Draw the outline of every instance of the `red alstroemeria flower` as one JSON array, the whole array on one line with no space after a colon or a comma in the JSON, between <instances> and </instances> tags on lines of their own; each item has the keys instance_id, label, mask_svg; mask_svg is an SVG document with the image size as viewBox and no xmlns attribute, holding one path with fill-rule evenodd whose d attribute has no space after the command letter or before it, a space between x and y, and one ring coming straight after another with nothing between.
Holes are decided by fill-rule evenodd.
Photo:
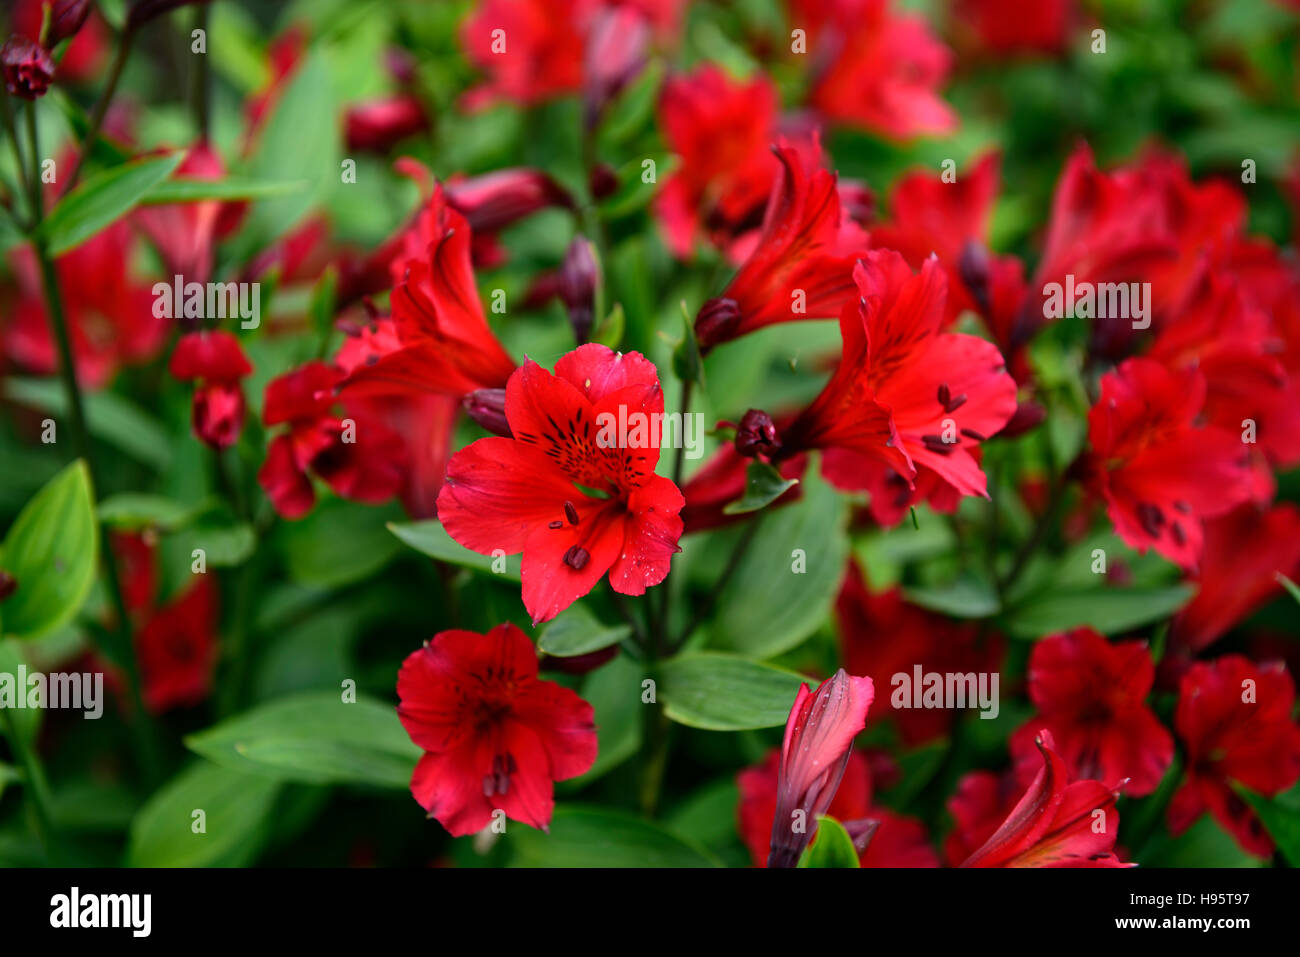
<instances>
[{"instance_id":1,"label":"red alstroemeria flower","mask_svg":"<svg viewBox=\"0 0 1300 957\"><path fill-rule=\"evenodd\" d=\"M1277 578L1279 573L1293 579L1300 577L1300 509L1286 502L1267 509L1248 502L1227 514L1204 523L1205 549L1197 578L1198 592L1180 611L1172 623L1167 657L1192 657L1204 650L1240 621L1283 589Z\"/></svg>"},{"instance_id":2,"label":"red alstroemeria flower","mask_svg":"<svg viewBox=\"0 0 1300 957\"><path fill-rule=\"evenodd\" d=\"M1237 282L1209 273L1188 298L1188 305L1165 321L1147 356L1173 368L1198 369L1206 379L1206 397L1202 414L1205 421L1231 432L1240 432L1247 420L1254 423L1255 446L1260 454L1254 456L1256 500L1270 502L1275 491L1270 465L1285 467L1300 463L1300 381L1285 367L1285 337L1279 333L1268 310L1249 303L1246 292Z\"/></svg>"},{"instance_id":3,"label":"red alstroemeria flower","mask_svg":"<svg viewBox=\"0 0 1300 957\"><path fill-rule=\"evenodd\" d=\"M659 125L669 148L682 159L681 166L664 183L653 206L670 250L680 259L689 259L701 233L719 248L728 248L740 234L758 227L781 166L770 150L777 118L778 100L774 83L761 71L747 82L732 81L720 67L706 63L691 74L667 78L659 100Z\"/></svg>"},{"instance_id":4,"label":"red alstroemeria flower","mask_svg":"<svg viewBox=\"0 0 1300 957\"><path fill-rule=\"evenodd\" d=\"M145 707L156 714L178 707L192 706L205 700L211 691L218 657L217 630L219 611L215 576L203 575L178 598L154 612L139 630L135 641Z\"/></svg>"},{"instance_id":5,"label":"red alstroemeria flower","mask_svg":"<svg viewBox=\"0 0 1300 957\"><path fill-rule=\"evenodd\" d=\"M412 94L402 93L370 100L350 105L345 115L345 135L347 149L384 153L401 141L429 129L430 122L421 101Z\"/></svg>"},{"instance_id":6,"label":"red alstroemeria flower","mask_svg":"<svg viewBox=\"0 0 1300 957\"><path fill-rule=\"evenodd\" d=\"M1072 778L1096 780L1136 797L1153 793L1173 759L1173 739L1145 702L1156 676L1153 661L1145 644L1135 641L1112 643L1089 627L1050 636L1034 644L1028 668L1028 690L1038 713L1012 735L1009 745L1022 781L1032 779L1041 762L1034 740L1043 728L1050 732Z\"/></svg>"},{"instance_id":7,"label":"red alstroemeria flower","mask_svg":"<svg viewBox=\"0 0 1300 957\"><path fill-rule=\"evenodd\" d=\"M408 255L393 262L403 272L392 293L392 323L400 346L351 372L345 384L351 395L401 395L437 393L459 397L480 388L502 388L516 366L489 328L477 290L471 261L472 233L464 216L450 205L445 190L439 185L405 239Z\"/></svg>"},{"instance_id":8,"label":"red alstroemeria flower","mask_svg":"<svg viewBox=\"0 0 1300 957\"><path fill-rule=\"evenodd\" d=\"M56 75L57 81L77 84L87 82L97 76L109 49L109 34L102 17L92 3L87 17L75 33L59 60ZM39 39L47 0L16 0L13 6L11 26L14 33L30 38L34 41Z\"/></svg>"},{"instance_id":9,"label":"red alstroemeria flower","mask_svg":"<svg viewBox=\"0 0 1300 957\"><path fill-rule=\"evenodd\" d=\"M873 785L870 761L862 751L851 751L839 786L825 813L846 825L852 831L870 822L875 824L865 850L859 850L859 864L865 868L914 868L937 867L938 861L922 823L916 819L895 813L883 806L872 803ZM743 770L736 776L740 797L737 809L739 833L756 867L766 867L770 851L771 825L775 814L781 755L780 749L772 749L761 764Z\"/></svg>"},{"instance_id":10,"label":"red alstroemeria flower","mask_svg":"<svg viewBox=\"0 0 1300 957\"><path fill-rule=\"evenodd\" d=\"M960 495L987 496L986 479L974 454L979 444L1002 429L1016 409L1016 387L995 344L975 336L942 332L946 298L946 278L937 260L930 258L915 276L900 255L892 250L872 250L855 268L852 276L862 299L846 307L840 317L843 349L839 366L823 391L782 435L783 446L777 458L813 448L824 449L823 474L839 488L851 490L872 488L871 471L863 467L864 460L882 463L897 472L911 487L920 468L930 470Z\"/></svg>"},{"instance_id":11,"label":"red alstroemeria flower","mask_svg":"<svg viewBox=\"0 0 1300 957\"><path fill-rule=\"evenodd\" d=\"M271 381L266 388L263 417L264 425L288 424L289 430L273 439L257 478L279 514L288 519L302 518L312 507L316 498L308 473L321 477L340 497L367 503L383 503L401 488L406 455L401 437L379 422L364 418L357 409L347 407L347 417L335 415L336 391L343 373L316 360Z\"/></svg>"},{"instance_id":12,"label":"red alstroemeria flower","mask_svg":"<svg viewBox=\"0 0 1300 957\"><path fill-rule=\"evenodd\" d=\"M1037 736L1036 743L1044 763L1026 792L1001 825L984 844L962 863L961 867L1117 867L1134 866L1120 861L1113 852L1120 820L1114 806L1118 795L1097 780L1070 781L1065 763L1055 750L1051 734L1045 730Z\"/></svg>"},{"instance_id":13,"label":"red alstroemeria flower","mask_svg":"<svg viewBox=\"0 0 1300 957\"><path fill-rule=\"evenodd\" d=\"M480 0L475 12L463 22L460 41L468 58L489 76L487 82L465 94L465 106L474 110L502 98L526 107L583 90L585 80L590 86L608 88L611 79L606 73L628 62L610 43L650 26L657 37L665 41L677 32L683 0ZM620 19L619 35L611 35L601 22L614 15Z\"/></svg>"},{"instance_id":14,"label":"red alstroemeria flower","mask_svg":"<svg viewBox=\"0 0 1300 957\"><path fill-rule=\"evenodd\" d=\"M870 592L858 564L851 561L834 608L842 659L851 673L869 676L878 687L893 689L892 676L902 673L912 679L916 665L921 667L923 673L979 673L1000 671L1005 643L996 636L981 636L973 625L951 620L906 602L899 587L875 593ZM869 724L892 719L905 746L911 748L947 734L957 713L943 708L893 708L887 696L870 717Z\"/></svg>"},{"instance_id":15,"label":"red alstroemeria flower","mask_svg":"<svg viewBox=\"0 0 1300 957\"><path fill-rule=\"evenodd\" d=\"M1086 144L1080 144L1067 162L1056 187L1043 253L1012 333L1013 344L1021 345L1049 321L1045 317L1045 286L1050 283L1065 284L1067 275L1073 275L1075 284L1085 283L1147 281L1155 265L1175 261L1179 239L1168 221L1163 193L1147 180L1128 171L1101 172L1096 167L1092 153ZM1093 326L1093 345L1102 355L1125 355L1134 331L1128 318L1114 317Z\"/></svg>"},{"instance_id":16,"label":"red alstroemeria flower","mask_svg":"<svg viewBox=\"0 0 1300 957\"><path fill-rule=\"evenodd\" d=\"M156 247L169 274L182 276L186 281L204 283L211 277L216 239L233 231L247 207L247 203L206 200L201 202L142 207L133 214L133 221ZM177 179L202 181L219 180L225 176L226 169L219 155L208 142L201 140L189 149L175 174Z\"/></svg>"},{"instance_id":17,"label":"red alstroemeria flower","mask_svg":"<svg viewBox=\"0 0 1300 957\"><path fill-rule=\"evenodd\" d=\"M992 254L987 248L991 216L999 187L1000 156L992 151L979 158L953 182L945 182L940 174L922 170L906 175L892 188L888 199L889 221L871 226L871 246L897 251L917 270L932 254L937 256L948 277L947 323L953 322L965 309L980 313L1004 350L1009 344L1009 332L1020 309L1026 289L1023 264L1015 257ZM1029 369L1012 370L1019 381L1027 377Z\"/></svg>"},{"instance_id":18,"label":"red alstroemeria flower","mask_svg":"<svg viewBox=\"0 0 1300 957\"><path fill-rule=\"evenodd\" d=\"M811 691L806 684L801 685L787 721L780 757L775 807L770 836L769 867L794 867L816 833L818 817L826 813L835 795L848 764L854 738L863 728L875 692L870 678L850 676L843 668Z\"/></svg>"},{"instance_id":19,"label":"red alstroemeria flower","mask_svg":"<svg viewBox=\"0 0 1300 957\"><path fill-rule=\"evenodd\" d=\"M399 494L408 513L415 518L436 517L436 504L451 453L455 430L461 403L456 397L432 393L425 395L371 396L367 397L347 396L348 406L364 415L366 420L382 423L400 437L406 446L405 475ZM346 375L383 355L400 347L391 318L377 317L365 326L352 330L334 357L334 364Z\"/></svg>"},{"instance_id":20,"label":"red alstroemeria flower","mask_svg":"<svg viewBox=\"0 0 1300 957\"><path fill-rule=\"evenodd\" d=\"M559 359L553 376L530 359L508 379L504 411L513 437L486 437L455 453L438 500L438 515L449 534L463 545L484 554L522 554L522 598L534 623L549 620L595 586L608 570L611 588L622 594L639 595L665 579L682 530L683 496L671 480L654 474L659 455L658 432L646 433L644 446L634 427L637 421L651 422L663 412L663 395L655 365L637 353L619 354L599 344L586 344ZM630 423L626 447L601 430L608 417Z\"/></svg>"},{"instance_id":21,"label":"red alstroemeria flower","mask_svg":"<svg viewBox=\"0 0 1300 957\"><path fill-rule=\"evenodd\" d=\"M979 769L964 775L946 806L954 821L954 826L945 839L943 851L947 866L957 867L986 843L1008 817L1020 799L1023 786L1010 771L1001 774Z\"/></svg>"},{"instance_id":22,"label":"red alstroemeria flower","mask_svg":"<svg viewBox=\"0 0 1300 957\"><path fill-rule=\"evenodd\" d=\"M970 45L995 58L1009 57L1030 54L1059 54L1064 52L1070 27L1077 16L1076 0L1038 0L1030 5L1017 0L957 0L950 7L952 26L956 31L970 34Z\"/></svg>"},{"instance_id":23,"label":"red alstroemeria flower","mask_svg":"<svg viewBox=\"0 0 1300 957\"><path fill-rule=\"evenodd\" d=\"M1151 359L1137 358L1126 361L1101 379L1101 398L1089 412L1090 485L1103 500L1117 533L1127 544L1143 553L1150 548L1187 569L1196 567L1202 552L1202 520L1222 514L1251 495L1246 449L1238 435L1218 427L1194 425L1207 395L1204 376L1196 369L1172 371Z\"/></svg>"},{"instance_id":24,"label":"red alstroemeria flower","mask_svg":"<svg viewBox=\"0 0 1300 957\"><path fill-rule=\"evenodd\" d=\"M154 315L154 297L149 286L135 283L129 268L134 249L130 227L121 220L57 259L56 268L71 338L78 380L84 387L99 388L107 384L119 367L149 360L159 352L166 338L169 320ZM57 352L46 313L37 264L30 248L22 245L10 254L19 295L2 330L4 350L16 363L37 373L52 374L58 370Z\"/></svg>"},{"instance_id":25,"label":"red alstroemeria flower","mask_svg":"<svg viewBox=\"0 0 1300 957\"><path fill-rule=\"evenodd\" d=\"M1296 694L1291 676L1280 662L1257 665L1241 655L1228 655L1211 662L1196 662L1182 678L1174 725L1185 749L1187 777L1169 804L1167 818L1171 834L1182 834L1206 809L1245 851L1264 857L1271 855L1274 845L1251 808L1232 790L1232 781L1269 798L1293 786L1300 777L1300 729L1291 717Z\"/></svg>"},{"instance_id":26,"label":"red alstroemeria flower","mask_svg":"<svg viewBox=\"0 0 1300 957\"><path fill-rule=\"evenodd\" d=\"M702 351L777 322L833 318L853 296L852 264L866 246L866 234L842 213L835 175L820 167L820 149L801 149L784 140L774 150L782 169L770 196L756 248L735 275L721 297L707 301L697 316L695 330Z\"/></svg>"},{"instance_id":27,"label":"red alstroemeria flower","mask_svg":"<svg viewBox=\"0 0 1300 957\"><path fill-rule=\"evenodd\" d=\"M534 645L518 627L506 622L483 635L461 630L443 631L405 659L397 678L398 716L413 742L425 751L412 775L411 790L415 800L453 836L471 835L490 824L496 811L532 827L546 829L553 813L553 782L581 775L593 765L598 751L593 708L573 691L540 678Z\"/></svg>"},{"instance_id":28,"label":"red alstroemeria flower","mask_svg":"<svg viewBox=\"0 0 1300 957\"><path fill-rule=\"evenodd\" d=\"M794 24L808 29L808 53L816 59L817 81L809 102L826 117L895 139L948 133L957 127L957 115L936 92L945 82L953 56L920 16L896 13L890 0L842 0L828 4L822 0L793 0Z\"/></svg>"},{"instance_id":29,"label":"red alstroemeria flower","mask_svg":"<svg viewBox=\"0 0 1300 957\"><path fill-rule=\"evenodd\" d=\"M237 441L245 416L245 398L239 381L253 371L235 337L225 331L202 331L181 336L171 358L169 368L172 375L180 381L199 380L192 402L192 424L197 437L215 449L227 448Z\"/></svg>"}]
</instances>

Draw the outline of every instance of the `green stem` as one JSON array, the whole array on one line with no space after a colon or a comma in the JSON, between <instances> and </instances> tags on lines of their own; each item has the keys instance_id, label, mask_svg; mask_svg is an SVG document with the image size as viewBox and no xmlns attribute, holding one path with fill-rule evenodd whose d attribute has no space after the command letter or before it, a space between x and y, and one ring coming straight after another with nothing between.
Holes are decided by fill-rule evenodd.
<instances>
[{"instance_id":1,"label":"green stem","mask_svg":"<svg viewBox=\"0 0 1300 957\"><path fill-rule=\"evenodd\" d=\"M135 714L132 725L144 774L149 782L157 780L160 763L157 744L144 705L139 671L135 655L130 618L126 605L116 558L111 546L111 538L105 529L100 536L101 558L117 620L118 646L114 657L123 665ZM59 368L73 425L73 434L78 456L85 462L94 488L100 490L85 416L83 395L76 378L75 362L55 266L43 239L37 237L32 240L40 270L49 321L56 343L59 356Z\"/></svg>"},{"instance_id":2,"label":"green stem","mask_svg":"<svg viewBox=\"0 0 1300 957\"><path fill-rule=\"evenodd\" d=\"M51 863L56 864L58 859L57 842L51 809L51 799L43 767L39 757L24 738L6 709L0 709L0 714L3 718L5 735L9 741L23 774L24 794L30 809L33 828Z\"/></svg>"},{"instance_id":3,"label":"green stem","mask_svg":"<svg viewBox=\"0 0 1300 957\"><path fill-rule=\"evenodd\" d=\"M200 138L204 140L208 138L210 123L208 69L207 54L190 54L199 57L193 65L191 75L191 97ZM205 37L208 30L209 4L203 3L196 7L194 14L194 29L203 31Z\"/></svg>"},{"instance_id":4,"label":"green stem","mask_svg":"<svg viewBox=\"0 0 1300 957\"><path fill-rule=\"evenodd\" d=\"M33 222L40 222L44 216L44 208L41 181L39 171L41 164L38 129L36 121L36 104L31 102L26 111L27 126L31 155L31 175L28 179L29 196Z\"/></svg>"},{"instance_id":5,"label":"green stem","mask_svg":"<svg viewBox=\"0 0 1300 957\"><path fill-rule=\"evenodd\" d=\"M28 164L23 154L16 124L14 118L9 95L2 95L0 99L0 112L13 149L20 187L25 201L29 201L31 195L27 180L27 172ZM24 228L29 228L34 221L35 211L29 209L29 216L23 223Z\"/></svg>"},{"instance_id":6,"label":"green stem","mask_svg":"<svg viewBox=\"0 0 1300 957\"><path fill-rule=\"evenodd\" d=\"M101 126L116 89L132 46L133 35L130 30L124 30L120 38L116 56L111 68L106 85L92 112L82 147L69 177L65 193L75 186L86 160L96 144Z\"/></svg>"}]
</instances>

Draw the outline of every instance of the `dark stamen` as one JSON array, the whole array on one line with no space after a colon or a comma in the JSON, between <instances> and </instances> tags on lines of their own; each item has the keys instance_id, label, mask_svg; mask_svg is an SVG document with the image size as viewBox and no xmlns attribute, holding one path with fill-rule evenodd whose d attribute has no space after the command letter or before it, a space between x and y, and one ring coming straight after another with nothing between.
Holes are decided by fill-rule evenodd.
<instances>
[{"instance_id":1,"label":"dark stamen","mask_svg":"<svg viewBox=\"0 0 1300 957\"><path fill-rule=\"evenodd\" d=\"M960 434L972 440L972 441L981 442L987 441L987 438L977 431L970 429L964 428L960 430Z\"/></svg>"},{"instance_id":2,"label":"dark stamen","mask_svg":"<svg viewBox=\"0 0 1300 957\"><path fill-rule=\"evenodd\" d=\"M556 520L548 523L548 528L553 529L561 529L564 525L563 521Z\"/></svg>"},{"instance_id":3,"label":"dark stamen","mask_svg":"<svg viewBox=\"0 0 1300 957\"><path fill-rule=\"evenodd\" d=\"M571 547L566 552L563 558L564 563L576 570L580 570L585 567L590 558L589 552L583 548L575 545Z\"/></svg>"},{"instance_id":4,"label":"dark stamen","mask_svg":"<svg viewBox=\"0 0 1300 957\"><path fill-rule=\"evenodd\" d=\"M564 510L566 517L571 525L577 525L579 522L579 516L575 506L571 501L564 502Z\"/></svg>"},{"instance_id":5,"label":"dark stamen","mask_svg":"<svg viewBox=\"0 0 1300 957\"><path fill-rule=\"evenodd\" d=\"M1164 513L1156 506L1149 503L1139 503L1136 510L1138 520L1144 530L1153 538L1159 538L1165 521Z\"/></svg>"}]
</instances>

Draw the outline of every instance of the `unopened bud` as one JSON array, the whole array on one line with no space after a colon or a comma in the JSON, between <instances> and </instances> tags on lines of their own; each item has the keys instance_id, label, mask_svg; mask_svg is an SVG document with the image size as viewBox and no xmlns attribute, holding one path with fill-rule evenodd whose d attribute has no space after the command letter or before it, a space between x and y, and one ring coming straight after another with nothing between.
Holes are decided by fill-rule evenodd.
<instances>
[{"instance_id":1,"label":"unopened bud","mask_svg":"<svg viewBox=\"0 0 1300 957\"><path fill-rule=\"evenodd\" d=\"M72 37L81 29L89 15L92 6L90 0L56 0L52 7L46 40L46 45L51 48L63 40Z\"/></svg>"},{"instance_id":2,"label":"unopened bud","mask_svg":"<svg viewBox=\"0 0 1300 957\"><path fill-rule=\"evenodd\" d=\"M596 287L599 281L599 272L591 244L585 237L577 236L570 245L560 271L559 294L566 307L578 342L585 343L590 334L593 322Z\"/></svg>"},{"instance_id":3,"label":"unopened bud","mask_svg":"<svg viewBox=\"0 0 1300 957\"><path fill-rule=\"evenodd\" d=\"M14 34L0 50L0 56L6 88L10 94L29 100L33 100L45 94L54 76L55 64L46 50L25 37Z\"/></svg>"},{"instance_id":4,"label":"unopened bud","mask_svg":"<svg viewBox=\"0 0 1300 957\"><path fill-rule=\"evenodd\" d=\"M741 456L753 458L760 454L770 454L777 449L777 430L771 418L765 411L750 409L745 413L737 427L735 439L735 448Z\"/></svg>"},{"instance_id":5,"label":"unopened bud","mask_svg":"<svg viewBox=\"0 0 1300 957\"><path fill-rule=\"evenodd\" d=\"M701 349L705 349L731 338L735 327L739 322L741 315L738 303L731 298L714 298L705 302L697 315L695 323L695 333Z\"/></svg>"},{"instance_id":6,"label":"unopened bud","mask_svg":"<svg viewBox=\"0 0 1300 957\"><path fill-rule=\"evenodd\" d=\"M508 437L513 436L505 414L505 404L506 392L504 388L483 388L467 394L462 401L463 408L472 420L493 434Z\"/></svg>"}]
</instances>

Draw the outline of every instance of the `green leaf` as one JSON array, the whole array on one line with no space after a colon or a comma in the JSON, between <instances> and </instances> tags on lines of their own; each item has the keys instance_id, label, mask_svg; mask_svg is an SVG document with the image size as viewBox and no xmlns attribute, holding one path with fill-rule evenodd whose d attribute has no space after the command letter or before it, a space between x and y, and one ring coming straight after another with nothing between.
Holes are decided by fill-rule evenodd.
<instances>
[{"instance_id":1,"label":"green leaf","mask_svg":"<svg viewBox=\"0 0 1300 957\"><path fill-rule=\"evenodd\" d=\"M914 604L955 618L970 619L982 619L994 615L999 611L1000 605L996 592L988 582L972 577L960 577L951 583L941 586L921 586L905 589L905 595Z\"/></svg>"},{"instance_id":2,"label":"green leaf","mask_svg":"<svg viewBox=\"0 0 1300 957\"><path fill-rule=\"evenodd\" d=\"M334 266L330 266L322 274L312 290L308 311L313 326L322 342L327 342L331 331L337 302L338 271Z\"/></svg>"},{"instance_id":3,"label":"green leaf","mask_svg":"<svg viewBox=\"0 0 1300 957\"><path fill-rule=\"evenodd\" d=\"M198 761L164 786L149 799L132 820L126 861L132 867L191 867L246 863L254 858L271 827L270 815L281 785L275 781ZM196 811L203 811L203 833L195 833Z\"/></svg>"},{"instance_id":4,"label":"green leaf","mask_svg":"<svg viewBox=\"0 0 1300 957\"><path fill-rule=\"evenodd\" d=\"M15 730L29 746L34 744L41 725L44 708L7 708L6 713ZM18 642L11 640L0 640L0 675L13 675L15 681L20 667L25 664L26 659ZM0 739L3 739L5 727L3 717L0 717ZM16 694L25 695L27 689L15 688Z\"/></svg>"},{"instance_id":5,"label":"green leaf","mask_svg":"<svg viewBox=\"0 0 1300 957\"><path fill-rule=\"evenodd\" d=\"M0 607L4 634L30 640L52 631L76 615L94 583L99 530L95 518L90 476L85 463L78 460L57 473L24 507L9 530L0 555L0 565L16 579L17 589Z\"/></svg>"},{"instance_id":6,"label":"green leaf","mask_svg":"<svg viewBox=\"0 0 1300 957\"><path fill-rule=\"evenodd\" d=\"M819 819L817 830L812 845L805 850L798 863L798 868L859 868L860 864L858 854L849 835L842 825L832 817L823 815Z\"/></svg>"},{"instance_id":7,"label":"green leaf","mask_svg":"<svg viewBox=\"0 0 1300 957\"><path fill-rule=\"evenodd\" d=\"M1161 588L1099 588L1042 592L1022 603L1005 616L1003 624L1008 633L1018 638L1035 639L1061 631L1088 625L1105 635L1120 633L1172 615L1192 596L1194 588L1183 585Z\"/></svg>"},{"instance_id":8,"label":"green leaf","mask_svg":"<svg viewBox=\"0 0 1300 957\"><path fill-rule=\"evenodd\" d=\"M1290 792L1270 799L1239 786L1235 790L1252 808L1281 853L1291 867L1300 867L1300 789L1294 789Z\"/></svg>"},{"instance_id":9,"label":"green leaf","mask_svg":"<svg viewBox=\"0 0 1300 957\"><path fill-rule=\"evenodd\" d=\"M88 179L60 200L41 225L40 231L52 255L58 256L78 246L126 214L139 203L146 194L173 173L184 157L180 151L165 156L141 159L108 169Z\"/></svg>"},{"instance_id":10,"label":"green leaf","mask_svg":"<svg viewBox=\"0 0 1300 957\"><path fill-rule=\"evenodd\" d=\"M626 320L623 308L620 303L615 303L609 313L598 325L589 341L605 345L615 350L621 344L625 330Z\"/></svg>"},{"instance_id":11,"label":"green leaf","mask_svg":"<svg viewBox=\"0 0 1300 957\"><path fill-rule=\"evenodd\" d=\"M101 501L97 510L100 521L116 528L131 530L154 528L164 532L176 531L187 526L211 507L212 503L207 501L192 505L181 503L163 496L130 492L116 494Z\"/></svg>"},{"instance_id":12,"label":"green leaf","mask_svg":"<svg viewBox=\"0 0 1300 957\"><path fill-rule=\"evenodd\" d=\"M667 179L680 163L679 159L671 154L659 153L649 156L632 159L619 168L616 175L619 185L615 192L601 203L600 209L602 216L611 219L621 218L637 212L650 203L658 189L658 183ZM647 159L655 163L655 179L647 184L644 179L646 169L643 164Z\"/></svg>"},{"instance_id":13,"label":"green leaf","mask_svg":"<svg viewBox=\"0 0 1300 957\"><path fill-rule=\"evenodd\" d=\"M774 466L756 459L747 468L745 490L742 498L726 505L723 510L725 514L742 514L757 511L772 503L792 487L800 483L798 479L785 479Z\"/></svg>"},{"instance_id":14,"label":"green leaf","mask_svg":"<svg viewBox=\"0 0 1300 957\"><path fill-rule=\"evenodd\" d=\"M715 867L720 865L706 850L666 829L637 817L606 809L576 806L556 807L548 834L522 826L511 826L512 866L537 867L625 867L646 868Z\"/></svg>"},{"instance_id":15,"label":"green leaf","mask_svg":"<svg viewBox=\"0 0 1300 957\"><path fill-rule=\"evenodd\" d=\"M187 178L179 178L166 180L152 187L140 200L140 205L162 205L211 201L229 202L287 195L305 190L309 184L303 180L276 182L257 181L235 177L228 177L221 180L210 180Z\"/></svg>"},{"instance_id":16,"label":"green leaf","mask_svg":"<svg viewBox=\"0 0 1300 957\"><path fill-rule=\"evenodd\" d=\"M799 688L807 679L796 673L732 655L717 653L702 653L678 657L664 664L659 689L667 715L678 723L707 730L736 731L779 726L785 724Z\"/></svg>"},{"instance_id":17,"label":"green leaf","mask_svg":"<svg viewBox=\"0 0 1300 957\"><path fill-rule=\"evenodd\" d=\"M702 382L703 370L703 360L695 334L692 319L683 300L681 307L684 323L684 336L673 350L672 363L674 373L681 382Z\"/></svg>"},{"instance_id":18,"label":"green leaf","mask_svg":"<svg viewBox=\"0 0 1300 957\"><path fill-rule=\"evenodd\" d=\"M282 780L312 784L345 783L399 789L407 788L420 751L407 737L393 706L360 696L355 703L344 703L338 691L304 693L268 703L184 739L190 749L222 767Z\"/></svg>"},{"instance_id":19,"label":"green leaf","mask_svg":"<svg viewBox=\"0 0 1300 957\"><path fill-rule=\"evenodd\" d=\"M547 654L556 657L575 657L603 649L620 642L629 636L632 630L628 625L607 626L602 623L582 604L576 603L542 628L537 641L538 648Z\"/></svg>"},{"instance_id":20,"label":"green leaf","mask_svg":"<svg viewBox=\"0 0 1300 957\"><path fill-rule=\"evenodd\" d=\"M646 677L644 668L626 655L619 656L587 675L582 686L581 697L593 706L598 742L597 757L592 767L580 777L559 783L557 787L563 791L577 790L608 772L636 754L640 747L643 721L643 709L650 706L642 703L642 682Z\"/></svg>"},{"instance_id":21,"label":"green leaf","mask_svg":"<svg viewBox=\"0 0 1300 957\"><path fill-rule=\"evenodd\" d=\"M231 524L202 524L185 529L176 536L177 550L189 557L195 549L202 549L207 566L222 567L235 567L244 563L253 554L257 543L256 534L252 526L245 521Z\"/></svg>"},{"instance_id":22,"label":"green leaf","mask_svg":"<svg viewBox=\"0 0 1300 957\"><path fill-rule=\"evenodd\" d=\"M337 499L326 499L303 520L282 524L280 538L285 554L290 578L295 581L328 587L336 587L370 577L390 562L400 551L399 545L384 530L383 519L399 513L394 506L378 512L373 506Z\"/></svg>"},{"instance_id":23,"label":"green leaf","mask_svg":"<svg viewBox=\"0 0 1300 957\"><path fill-rule=\"evenodd\" d=\"M408 523L389 522L386 527L401 541L412 548L437 560L479 571L489 572L507 580L520 581L520 555L504 556L499 559L474 552L455 541L435 519ZM504 571L496 572L492 566L499 561L504 565Z\"/></svg>"},{"instance_id":24,"label":"green leaf","mask_svg":"<svg viewBox=\"0 0 1300 957\"><path fill-rule=\"evenodd\" d=\"M172 460L172 440L158 422L138 407L114 392L103 391L84 395L87 428L91 434L160 472L166 471ZM68 412L66 394L61 383L55 378L44 379L14 378L6 381L3 386L5 395L16 402L50 413L57 419L67 418ZM67 427L60 421L59 427Z\"/></svg>"},{"instance_id":25,"label":"green leaf","mask_svg":"<svg viewBox=\"0 0 1300 957\"><path fill-rule=\"evenodd\" d=\"M767 658L794 648L824 622L840 584L849 551L846 501L817 475L815 465L806 474L800 501L765 514L753 540L741 556L735 572L720 596L712 633L719 644L752 657Z\"/></svg>"}]
</instances>

